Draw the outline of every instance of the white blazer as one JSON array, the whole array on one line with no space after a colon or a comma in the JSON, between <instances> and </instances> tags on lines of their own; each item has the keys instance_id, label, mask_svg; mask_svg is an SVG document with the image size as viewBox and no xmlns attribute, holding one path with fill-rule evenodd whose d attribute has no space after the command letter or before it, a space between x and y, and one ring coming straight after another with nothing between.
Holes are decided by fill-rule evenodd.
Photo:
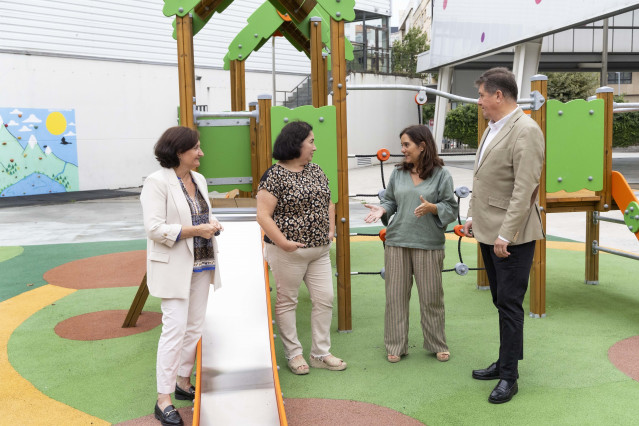
<instances>
[{"instance_id":1,"label":"white blazer","mask_svg":"<svg viewBox=\"0 0 639 426\"><path fill-rule=\"evenodd\" d=\"M192 226L191 212L175 171L169 168L162 168L146 178L140 197L143 211L144 226L147 236L147 283L150 294L156 297L185 299L189 297L190 286L194 261L193 238L176 240L183 226ZM205 274L209 272L216 291L221 287L218 250L216 239L213 236L213 245L216 262L215 271L199 272ZM203 195L209 208L210 219L215 219L212 215L205 178L200 173L192 172L195 184Z\"/></svg>"}]
</instances>

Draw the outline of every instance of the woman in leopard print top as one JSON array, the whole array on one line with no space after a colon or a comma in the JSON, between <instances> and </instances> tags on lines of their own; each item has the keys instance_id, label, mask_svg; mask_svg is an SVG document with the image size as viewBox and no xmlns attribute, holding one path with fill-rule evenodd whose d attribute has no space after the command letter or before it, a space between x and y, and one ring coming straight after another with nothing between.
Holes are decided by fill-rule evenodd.
<instances>
[{"instance_id":1,"label":"woman in leopard print top","mask_svg":"<svg viewBox=\"0 0 639 426\"><path fill-rule=\"evenodd\" d=\"M297 335L296 322L296 311L299 289L302 279L308 288L312 304L311 321L312 343L310 353L310 363L312 367L334 370L344 370L347 363L330 354L330 328L332 316L333 291L332 272L329 254L334 228L335 207L330 200L329 180L319 166L311 162L316 147L311 126L307 123L299 121L287 124L276 139L272 156L279 161L265 172L258 187L257 202L257 219L265 234L265 255L275 278L277 291L275 315L289 367L294 374L308 374L309 367L303 356L303 349Z\"/></svg>"}]
</instances>

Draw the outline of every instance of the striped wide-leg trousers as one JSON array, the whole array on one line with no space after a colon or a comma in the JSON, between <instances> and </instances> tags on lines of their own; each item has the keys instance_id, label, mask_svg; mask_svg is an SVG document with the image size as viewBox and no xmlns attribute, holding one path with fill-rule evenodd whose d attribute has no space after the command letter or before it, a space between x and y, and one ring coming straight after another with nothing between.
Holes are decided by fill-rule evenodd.
<instances>
[{"instance_id":1,"label":"striped wide-leg trousers","mask_svg":"<svg viewBox=\"0 0 639 426\"><path fill-rule=\"evenodd\" d=\"M442 282L442 270L444 255L444 250L428 250L389 246L385 247L385 270L386 298L384 340L387 352L391 355L405 355L408 351L409 309L409 305L414 275L419 297L420 312L424 343L423 348L431 352L441 352L448 351L445 334L445 320L444 297Z\"/></svg>"}]
</instances>

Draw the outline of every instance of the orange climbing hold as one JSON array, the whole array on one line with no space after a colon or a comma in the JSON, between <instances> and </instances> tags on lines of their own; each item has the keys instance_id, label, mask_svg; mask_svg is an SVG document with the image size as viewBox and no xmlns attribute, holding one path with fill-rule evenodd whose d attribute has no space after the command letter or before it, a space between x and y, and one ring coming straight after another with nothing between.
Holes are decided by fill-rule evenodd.
<instances>
[{"instance_id":1,"label":"orange climbing hold","mask_svg":"<svg viewBox=\"0 0 639 426\"><path fill-rule=\"evenodd\" d=\"M385 241L386 239L386 228L382 229L379 233L379 236L382 241Z\"/></svg>"},{"instance_id":2,"label":"orange climbing hold","mask_svg":"<svg viewBox=\"0 0 639 426\"><path fill-rule=\"evenodd\" d=\"M383 161L381 162L388 160L390 157L390 153L388 149L380 149L377 153L376 155L378 160Z\"/></svg>"}]
</instances>

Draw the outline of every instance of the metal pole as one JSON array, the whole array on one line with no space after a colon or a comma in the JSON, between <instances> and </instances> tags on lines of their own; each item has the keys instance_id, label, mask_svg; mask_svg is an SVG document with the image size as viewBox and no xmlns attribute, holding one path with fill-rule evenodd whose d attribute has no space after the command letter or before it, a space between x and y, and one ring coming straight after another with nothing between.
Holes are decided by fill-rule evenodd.
<instances>
[{"instance_id":1,"label":"metal pole","mask_svg":"<svg viewBox=\"0 0 639 426\"><path fill-rule=\"evenodd\" d=\"M603 30L602 53L602 64L600 80L600 86L606 86L607 84L608 55L608 17L603 22Z\"/></svg>"},{"instance_id":2,"label":"metal pole","mask_svg":"<svg viewBox=\"0 0 639 426\"><path fill-rule=\"evenodd\" d=\"M618 96L621 95L620 88L620 72L616 72L618 84Z\"/></svg>"},{"instance_id":3,"label":"metal pole","mask_svg":"<svg viewBox=\"0 0 639 426\"><path fill-rule=\"evenodd\" d=\"M597 241L595 239L592 244L592 249L594 254L598 251L601 251L620 256L636 260L639 260L639 256L637 255L632 254L619 251L605 248L599 246Z\"/></svg>"}]
</instances>

